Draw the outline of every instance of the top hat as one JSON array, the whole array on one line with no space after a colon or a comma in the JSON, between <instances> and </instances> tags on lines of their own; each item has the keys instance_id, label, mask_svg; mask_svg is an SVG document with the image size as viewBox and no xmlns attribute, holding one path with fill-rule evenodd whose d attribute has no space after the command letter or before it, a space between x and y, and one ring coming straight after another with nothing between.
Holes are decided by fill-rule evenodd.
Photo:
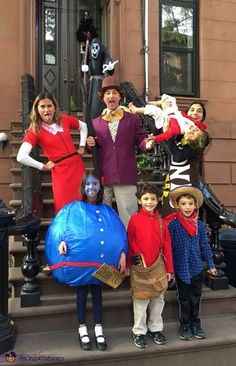
<instances>
[{"instance_id":1,"label":"top hat","mask_svg":"<svg viewBox=\"0 0 236 366\"><path fill-rule=\"evenodd\" d=\"M102 86L100 90L100 95L102 95L104 94L106 90L111 89L115 89L121 94L123 94L123 92L122 88L120 84L116 79L114 76L107 76L109 77L105 77L102 82Z\"/></svg>"},{"instance_id":2,"label":"top hat","mask_svg":"<svg viewBox=\"0 0 236 366\"><path fill-rule=\"evenodd\" d=\"M173 206L176 206L177 200L179 196L185 195L189 195L194 197L196 201L197 205L198 209L199 208L202 206L203 202L203 195L201 191L197 188L190 186L180 186L171 191L169 195L170 200Z\"/></svg>"}]
</instances>

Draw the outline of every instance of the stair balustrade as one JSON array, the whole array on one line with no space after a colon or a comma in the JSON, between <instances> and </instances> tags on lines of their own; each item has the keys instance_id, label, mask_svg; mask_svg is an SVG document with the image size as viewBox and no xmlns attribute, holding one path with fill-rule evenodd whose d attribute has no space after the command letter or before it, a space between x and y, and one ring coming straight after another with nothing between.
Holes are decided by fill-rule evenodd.
<instances>
[{"instance_id":1,"label":"stair balustrade","mask_svg":"<svg viewBox=\"0 0 236 366\"><path fill-rule=\"evenodd\" d=\"M15 328L8 315L8 233L8 226L14 224L15 211L10 212L9 210L3 202L4 201L0 201L0 355L8 351L13 348L15 341Z\"/></svg>"},{"instance_id":2,"label":"stair balustrade","mask_svg":"<svg viewBox=\"0 0 236 366\"><path fill-rule=\"evenodd\" d=\"M26 252L21 269L25 282L21 289L20 300L21 298L21 307L35 306L40 304L40 292L36 277L40 271L40 267L39 258L36 251L37 246L39 243L39 232L40 218L42 215L41 180L40 173L28 166L22 166L22 203L20 217L16 222L16 226L11 231L11 235L22 235L22 240L23 244L26 248ZM23 75L21 84L22 88L22 135L29 126L29 117L35 96L34 78L28 74ZM34 148L32 152L33 156L37 159L39 158L39 152L38 148Z\"/></svg>"}]
</instances>

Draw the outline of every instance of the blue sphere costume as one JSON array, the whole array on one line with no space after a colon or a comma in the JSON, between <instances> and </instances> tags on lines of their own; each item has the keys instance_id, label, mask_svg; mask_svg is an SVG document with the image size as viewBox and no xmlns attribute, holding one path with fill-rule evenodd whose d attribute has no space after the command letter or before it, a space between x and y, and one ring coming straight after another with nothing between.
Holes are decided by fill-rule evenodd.
<instances>
[{"instance_id":1,"label":"blue sphere costume","mask_svg":"<svg viewBox=\"0 0 236 366\"><path fill-rule=\"evenodd\" d=\"M104 263L117 268L121 253L127 254L127 237L125 227L116 212L110 207L104 204L97 205L79 201L74 201L61 209L52 222L46 234L45 247L46 258L53 275L60 283L64 283L73 286L78 286L90 284L101 284L100 280L97 279L91 275ZM65 241L67 245L67 252L64 256L59 254L58 248L61 241Z\"/></svg>"}]
</instances>

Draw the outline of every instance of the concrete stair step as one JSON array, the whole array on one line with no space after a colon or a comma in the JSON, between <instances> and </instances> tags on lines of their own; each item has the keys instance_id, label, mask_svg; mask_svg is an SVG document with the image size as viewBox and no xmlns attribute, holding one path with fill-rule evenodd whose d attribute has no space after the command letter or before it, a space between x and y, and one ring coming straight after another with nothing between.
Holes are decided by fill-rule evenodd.
<instances>
[{"instance_id":1,"label":"concrete stair step","mask_svg":"<svg viewBox=\"0 0 236 366\"><path fill-rule=\"evenodd\" d=\"M20 299L15 298L9 300L9 309L10 317L14 322L18 333L33 332L37 332L55 329L59 330L66 329L73 329L77 321L76 310L76 288L69 288L67 294L47 295L41 297L41 302L40 306L21 308L20 305ZM119 294L108 289L103 291L104 319L104 324L110 324L112 319L115 325L119 325L130 324L132 319L132 310L131 297L128 290L119 290ZM92 308L91 299L89 296L88 301L88 311L87 318L88 324L92 324ZM120 316L116 316L118 312Z\"/></svg>"},{"instance_id":2,"label":"concrete stair step","mask_svg":"<svg viewBox=\"0 0 236 366\"><path fill-rule=\"evenodd\" d=\"M17 241L11 240L9 242L9 253L14 259L14 267L21 267L24 257L26 254L26 247L24 246L23 245L21 241ZM39 257L40 261L40 263L44 263L45 262L44 257L44 246L42 242L41 244L37 246L37 253Z\"/></svg>"},{"instance_id":3,"label":"concrete stair step","mask_svg":"<svg viewBox=\"0 0 236 366\"><path fill-rule=\"evenodd\" d=\"M48 209L46 210L48 211L50 207L51 209L49 214L49 211L47 216L46 214L45 217L52 217L54 216L53 207L53 200L51 199L44 199L43 197L43 203L44 209ZM14 208L19 210L21 207L21 199L14 199L9 201L9 205Z\"/></svg>"},{"instance_id":4,"label":"concrete stair step","mask_svg":"<svg viewBox=\"0 0 236 366\"><path fill-rule=\"evenodd\" d=\"M37 276L37 280L40 288L40 292L41 296L58 295L70 294L73 292L73 288L59 283L54 279L52 275L48 276L40 272ZM12 286L14 290L14 297L16 298L20 297L21 289L24 283L24 278L20 267L9 267L9 282ZM121 284L120 288L129 288L129 277ZM39 264L43 267L46 263L45 260ZM110 286L104 286L104 289L110 289ZM43 252L42 255L43 258Z\"/></svg>"},{"instance_id":5,"label":"concrete stair step","mask_svg":"<svg viewBox=\"0 0 236 366\"><path fill-rule=\"evenodd\" d=\"M40 293L42 296L51 294L55 294L66 293L66 294L71 293L71 288L68 286L64 286L60 284L59 284L54 280L52 276L47 276L42 273L38 273L37 280L40 287ZM11 284L14 290L14 297L17 298L20 296L21 290L22 285L23 286L24 282L24 278L22 274L21 269L20 267L13 267L9 268L9 281ZM43 263L39 263L43 266L45 264L45 260Z\"/></svg>"},{"instance_id":6,"label":"concrete stair step","mask_svg":"<svg viewBox=\"0 0 236 366\"><path fill-rule=\"evenodd\" d=\"M14 198L13 196L14 200L21 200L22 198L22 193L23 187L21 182L16 182L18 183L12 183L11 182L10 187L13 192ZM51 182L43 182L45 183L41 183L40 188L41 188L42 194L45 199L49 199L52 198L52 186Z\"/></svg>"},{"instance_id":7,"label":"concrete stair step","mask_svg":"<svg viewBox=\"0 0 236 366\"><path fill-rule=\"evenodd\" d=\"M15 130L22 130L22 122L19 118L19 120L12 120L11 123L11 132Z\"/></svg>"},{"instance_id":8,"label":"concrete stair step","mask_svg":"<svg viewBox=\"0 0 236 366\"><path fill-rule=\"evenodd\" d=\"M16 340L14 351L20 357L17 361L17 365L42 365L51 365L56 366L60 365L73 366L77 365L82 366L98 365L115 366L181 366L185 365L194 366L234 366L236 357L236 314L221 314L223 315L203 317L203 327L207 334L207 338L203 340L192 339L191 341L183 341L178 338L178 330L176 321L168 322L164 322L164 333L167 339L167 344L161 346L157 345L149 338L147 338L148 347L145 349L138 349L133 344L131 334L131 326L112 327L112 324L108 326L104 325L104 332L106 336L108 347L107 351L101 352L96 349L91 326L90 330L90 334L93 345L93 349L89 352L83 351L79 345L76 322L74 325L74 329L69 331L55 331L52 327L51 331L47 331L38 333L18 334ZM26 362L24 355L28 357ZM30 357L35 358L31 362Z\"/></svg>"},{"instance_id":9,"label":"concrete stair step","mask_svg":"<svg viewBox=\"0 0 236 366\"><path fill-rule=\"evenodd\" d=\"M9 306L10 316L15 323L19 333L30 332L49 331L53 329L61 330L66 329L72 329L76 321L76 289L61 285L61 292L55 293L55 288L53 287L54 292L49 293L41 296L41 303L39 306L20 308L20 298L13 298L9 299ZM115 326L126 325L132 323L132 300L128 283L122 287L115 290L105 287L103 291L104 317L104 325L110 326L111 323ZM216 316L220 314L236 314L236 289L232 288L224 290L213 291L205 287L203 293L201 308L201 316ZM176 291L168 290L165 296L165 305L163 315L163 319L168 320L178 319L178 306L176 296ZM88 307L88 317L87 315L88 324L92 324L92 309L91 300L89 296Z\"/></svg>"}]
</instances>

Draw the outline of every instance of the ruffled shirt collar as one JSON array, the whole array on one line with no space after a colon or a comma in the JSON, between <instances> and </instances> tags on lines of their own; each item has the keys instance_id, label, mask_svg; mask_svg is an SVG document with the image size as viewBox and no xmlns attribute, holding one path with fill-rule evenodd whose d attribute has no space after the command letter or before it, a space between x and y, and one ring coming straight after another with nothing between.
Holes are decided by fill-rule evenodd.
<instances>
[{"instance_id":1,"label":"ruffled shirt collar","mask_svg":"<svg viewBox=\"0 0 236 366\"><path fill-rule=\"evenodd\" d=\"M50 133L54 135L58 134L56 133L58 132L62 132L64 131L62 126L57 124L58 123L54 123L50 125L44 122L42 122L41 126Z\"/></svg>"}]
</instances>

